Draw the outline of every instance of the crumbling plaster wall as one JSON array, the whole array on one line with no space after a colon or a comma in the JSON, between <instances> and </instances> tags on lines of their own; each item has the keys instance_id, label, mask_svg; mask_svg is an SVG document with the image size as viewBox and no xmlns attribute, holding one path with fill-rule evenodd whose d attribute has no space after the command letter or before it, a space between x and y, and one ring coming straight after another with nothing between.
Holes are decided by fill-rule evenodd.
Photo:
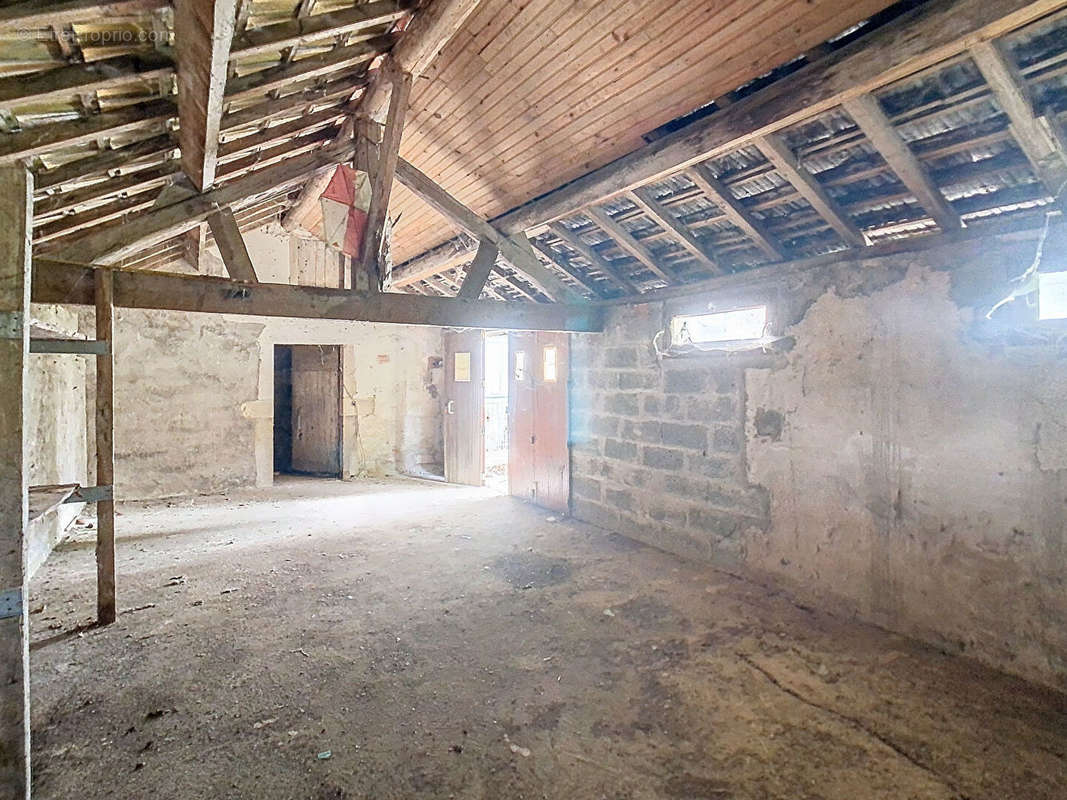
<instances>
[{"instance_id":1,"label":"crumbling plaster wall","mask_svg":"<svg viewBox=\"0 0 1067 800\"><path fill-rule=\"evenodd\" d=\"M305 320L119 309L116 326L116 493L125 499L217 492L243 486L272 484L274 344L342 345L344 356L346 468L346 475L382 475L415 470L419 463L441 462L441 412L438 396L441 369L430 371L428 357L442 355L441 330L326 320ZM290 237L273 227L246 235L246 243L261 281L286 282L293 267Z\"/></svg>"},{"instance_id":2,"label":"crumbling plaster wall","mask_svg":"<svg viewBox=\"0 0 1067 800\"><path fill-rule=\"evenodd\" d=\"M803 601L847 613L1045 683L1067 688L1067 564L1064 529L1067 486L1067 350L1057 342L1063 326L1027 324L1021 303L993 323L981 317L1033 258L1034 244L985 242L848 263L723 288L706 296L618 311L600 347L591 338L576 347L576 396L587 390L590 400L574 403L574 509L577 517L601 521L659 546L708 559L784 586ZM647 340L672 314L706 308L711 301L720 309L766 301L775 331L785 337L775 353L690 356L657 362ZM725 457L740 471L700 470L709 459ZM605 365L630 358L615 347L635 347L637 362L623 370ZM665 425L675 438L683 421L696 426L688 437L665 442ZM649 454L671 469L649 471ZM730 402L739 405L736 418L725 418ZM669 404L672 414L650 413Z\"/></svg>"}]
</instances>

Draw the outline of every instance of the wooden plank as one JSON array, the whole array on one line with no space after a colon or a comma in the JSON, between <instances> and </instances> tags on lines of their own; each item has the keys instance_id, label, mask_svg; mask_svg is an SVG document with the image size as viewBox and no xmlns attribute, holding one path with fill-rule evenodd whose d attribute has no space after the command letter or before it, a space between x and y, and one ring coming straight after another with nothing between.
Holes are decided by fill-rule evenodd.
<instances>
[{"instance_id":1,"label":"wooden plank","mask_svg":"<svg viewBox=\"0 0 1067 800\"><path fill-rule=\"evenodd\" d=\"M569 247L574 250L594 268L602 273L621 287L628 294L639 294L639 287L624 272L598 253L593 247L587 244L576 234L560 223L553 223L548 226L551 231L555 235Z\"/></svg>"},{"instance_id":2,"label":"wooden plank","mask_svg":"<svg viewBox=\"0 0 1067 800\"><path fill-rule=\"evenodd\" d=\"M902 182L944 231L959 229L962 224L959 216L952 208L931 178L925 167L918 159L887 117L876 97L872 95L861 95L845 101L843 105L845 110Z\"/></svg>"},{"instance_id":3,"label":"wooden plank","mask_svg":"<svg viewBox=\"0 0 1067 800\"><path fill-rule=\"evenodd\" d=\"M372 190L360 260L362 269L367 270L369 276L376 276L378 291L388 285L390 278L381 257L384 233L388 217L389 204L404 127L404 123L411 90L411 75L397 70L387 57L388 67L382 66L389 74L392 87L384 131L373 176Z\"/></svg>"},{"instance_id":4,"label":"wooden plank","mask_svg":"<svg viewBox=\"0 0 1067 800\"><path fill-rule=\"evenodd\" d=\"M604 295L601 287L595 280L575 269L565 256L555 251L545 243L531 238L530 244L547 259L595 298Z\"/></svg>"},{"instance_id":5,"label":"wooden plank","mask_svg":"<svg viewBox=\"0 0 1067 800\"><path fill-rule=\"evenodd\" d=\"M975 44L970 50L970 54L978 67L1001 109L1008 117L1011 123L1011 131L1019 145L1030 161L1038 177L1045 185L1050 194L1055 195L1061 191L1067 178L1067 164L1064 160L1065 154L1060 151L1054 138L1036 117L1032 100L1027 84L1016 66L995 42L985 41Z\"/></svg>"},{"instance_id":6,"label":"wooden plank","mask_svg":"<svg viewBox=\"0 0 1067 800\"><path fill-rule=\"evenodd\" d=\"M22 75L0 78L0 107L14 109L27 105L68 99L79 94L90 93L135 82L156 83L174 74L174 64L160 50L138 55L125 55L84 64L75 64L65 67Z\"/></svg>"},{"instance_id":7,"label":"wooden plank","mask_svg":"<svg viewBox=\"0 0 1067 800\"><path fill-rule=\"evenodd\" d=\"M114 433L113 407L114 401L113 355L110 351L96 358L95 430L96 457L96 484L114 486ZM97 531L96 554L97 576L97 620L100 625L110 624L116 620L115 522L114 499L97 502ZM113 342L114 294L113 272L106 270L98 270L93 273L96 339L102 342Z\"/></svg>"},{"instance_id":8,"label":"wooden plank","mask_svg":"<svg viewBox=\"0 0 1067 800\"><path fill-rule=\"evenodd\" d=\"M228 101L262 96L273 90L282 89L298 81L305 81L334 74L342 74L346 70L368 63L381 53L387 51L396 40L395 35L387 34L354 45L334 49L324 54L303 58L290 64L273 67L229 80L226 87L225 96Z\"/></svg>"},{"instance_id":9,"label":"wooden plank","mask_svg":"<svg viewBox=\"0 0 1067 800\"><path fill-rule=\"evenodd\" d=\"M22 168L8 167L0 170L0 347L0 374L4 375L0 393L0 463L0 598L5 608L18 608L0 617L0 789L11 799L29 797L30 777L30 730L28 576L25 570L25 533L28 523L28 450L24 427L28 392L28 360L31 268L30 238L32 207L32 177Z\"/></svg>"},{"instance_id":10,"label":"wooden plank","mask_svg":"<svg viewBox=\"0 0 1067 800\"><path fill-rule=\"evenodd\" d=\"M100 21L111 17L136 15L169 5L169 0L110 0L103 2L99 0L58 0L51 2L44 0L29 0L0 6L0 30L41 28L72 22Z\"/></svg>"},{"instance_id":11,"label":"wooden plank","mask_svg":"<svg viewBox=\"0 0 1067 800\"><path fill-rule=\"evenodd\" d=\"M269 146L336 123L351 112L344 106L332 106L314 113L299 117L291 121L267 127L254 133L238 137L225 137L227 140L218 145L218 159L220 164L229 162L245 154L263 149Z\"/></svg>"},{"instance_id":12,"label":"wooden plank","mask_svg":"<svg viewBox=\"0 0 1067 800\"><path fill-rule=\"evenodd\" d=\"M106 263L115 261L154 242L162 241L207 219L217 208L232 205L302 179L310 172L351 158L353 147L349 144L342 148L325 149L295 157L224 184L219 188L165 207L148 211L121 226L105 227L70 238L55 254L58 258L71 261Z\"/></svg>"},{"instance_id":13,"label":"wooden plank","mask_svg":"<svg viewBox=\"0 0 1067 800\"><path fill-rule=\"evenodd\" d=\"M233 212L228 206L218 210L207 217L207 222L231 279L251 283L258 283L258 278Z\"/></svg>"},{"instance_id":14,"label":"wooden plank","mask_svg":"<svg viewBox=\"0 0 1067 800\"><path fill-rule=\"evenodd\" d=\"M235 0L175 0L174 20L178 67L179 140L183 170L198 191L203 191L214 183L230 49L236 15Z\"/></svg>"},{"instance_id":15,"label":"wooden plank","mask_svg":"<svg viewBox=\"0 0 1067 800\"><path fill-rule=\"evenodd\" d=\"M386 25L402 18L408 13L404 5L390 0L376 0L345 9L302 17L248 31L233 40L232 57L242 57L262 53L276 52L282 49Z\"/></svg>"},{"instance_id":16,"label":"wooden plank","mask_svg":"<svg viewBox=\"0 0 1067 800\"><path fill-rule=\"evenodd\" d=\"M9 164L54 150L97 141L101 137L109 137L155 126L159 126L175 116L177 108L168 100L160 100L93 115L84 119L24 129L19 132L0 137L0 165Z\"/></svg>"},{"instance_id":17,"label":"wooden plank","mask_svg":"<svg viewBox=\"0 0 1067 800\"><path fill-rule=\"evenodd\" d=\"M222 131L230 131L251 125L257 126L273 118L282 118L287 114L297 115L310 113L316 107L328 103L333 104L350 99L367 84L367 78L362 75L349 75L321 86L306 89L227 113L223 116Z\"/></svg>"},{"instance_id":18,"label":"wooden plank","mask_svg":"<svg viewBox=\"0 0 1067 800\"><path fill-rule=\"evenodd\" d=\"M493 243L483 240L479 245L475 258L468 267L457 297L466 300L473 300L479 297L495 264L499 251Z\"/></svg>"},{"instance_id":19,"label":"wooden plank","mask_svg":"<svg viewBox=\"0 0 1067 800\"><path fill-rule=\"evenodd\" d=\"M976 42L991 39L1042 17L1064 6L1064 0L1003 0L994 4L984 0L948 0L921 6L851 44L719 112L691 124L492 220L508 234L552 221L630 189L659 180L685 168L753 142L759 136L778 131L833 108L850 97L868 93L960 53Z\"/></svg>"},{"instance_id":20,"label":"wooden plank","mask_svg":"<svg viewBox=\"0 0 1067 800\"><path fill-rule=\"evenodd\" d=\"M102 150L99 154L76 160L48 170L42 170L36 173L35 188L39 191L99 176L105 175L116 168L135 164L139 161L172 153L177 145L169 133L165 133L118 148Z\"/></svg>"},{"instance_id":21,"label":"wooden plank","mask_svg":"<svg viewBox=\"0 0 1067 800\"><path fill-rule=\"evenodd\" d=\"M713 274L721 274L722 270L706 252L703 245L691 231L676 218L661 204L657 201L652 191L642 186L629 194L630 199L647 215L685 248L696 260L700 266Z\"/></svg>"},{"instance_id":22,"label":"wooden plank","mask_svg":"<svg viewBox=\"0 0 1067 800\"><path fill-rule=\"evenodd\" d=\"M580 296L558 279L535 257L450 195L429 178L403 159L398 159L397 178L429 204L461 228L481 240L488 240L498 247L502 256L547 295L555 300L581 301Z\"/></svg>"},{"instance_id":23,"label":"wooden plank","mask_svg":"<svg viewBox=\"0 0 1067 800\"><path fill-rule=\"evenodd\" d=\"M687 174L697 187L722 210L727 219L753 240L758 247L773 260L780 260L784 257L782 249L760 221L753 216L725 185L721 183L706 164L696 164Z\"/></svg>"},{"instance_id":24,"label":"wooden plank","mask_svg":"<svg viewBox=\"0 0 1067 800\"><path fill-rule=\"evenodd\" d=\"M660 266L652 252L606 212L599 208L591 207L582 211L599 227L603 229L619 247L632 256L654 274L669 283L673 282L673 276Z\"/></svg>"},{"instance_id":25,"label":"wooden plank","mask_svg":"<svg viewBox=\"0 0 1067 800\"><path fill-rule=\"evenodd\" d=\"M755 145L774 166L776 171L795 188L798 192L812 207L841 237L850 246L865 246L867 242L863 234L829 195L814 176L804 168L784 140L777 133L756 139Z\"/></svg>"},{"instance_id":26,"label":"wooden plank","mask_svg":"<svg viewBox=\"0 0 1067 800\"><path fill-rule=\"evenodd\" d=\"M463 263L477 246L477 242L464 235L462 238L451 240L425 253L419 257L394 268L391 277L391 285L400 288L411 285Z\"/></svg>"},{"instance_id":27,"label":"wooden plank","mask_svg":"<svg viewBox=\"0 0 1067 800\"><path fill-rule=\"evenodd\" d=\"M159 309L306 319L333 319L401 324L516 330L546 330L596 332L603 329L602 313L590 304L508 304L491 301L467 301L394 293L362 295L343 289L261 283L252 285L221 278L123 270L114 271L114 300L117 307ZM71 263L37 258L34 265L33 298L34 302L93 305L93 268Z\"/></svg>"}]
</instances>

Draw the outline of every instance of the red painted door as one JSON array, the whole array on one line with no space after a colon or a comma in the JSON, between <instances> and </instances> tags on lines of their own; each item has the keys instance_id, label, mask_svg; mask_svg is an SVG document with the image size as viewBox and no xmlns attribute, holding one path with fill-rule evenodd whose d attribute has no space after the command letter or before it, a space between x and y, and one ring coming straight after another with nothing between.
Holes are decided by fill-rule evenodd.
<instances>
[{"instance_id":1,"label":"red painted door","mask_svg":"<svg viewBox=\"0 0 1067 800\"><path fill-rule=\"evenodd\" d=\"M445 477L449 482L480 486L483 482L485 452L484 435L484 343L482 331L446 332L444 443Z\"/></svg>"},{"instance_id":2,"label":"red painted door","mask_svg":"<svg viewBox=\"0 0 1067 800\"><path fill-rule=\"evenodd\" d=\"M509 493L548 509L567 512L569 499L568 400L569 356L569 336L562 333L511 333L510 356L511 372L509 390Z\"/></svg>"}]
</instances>

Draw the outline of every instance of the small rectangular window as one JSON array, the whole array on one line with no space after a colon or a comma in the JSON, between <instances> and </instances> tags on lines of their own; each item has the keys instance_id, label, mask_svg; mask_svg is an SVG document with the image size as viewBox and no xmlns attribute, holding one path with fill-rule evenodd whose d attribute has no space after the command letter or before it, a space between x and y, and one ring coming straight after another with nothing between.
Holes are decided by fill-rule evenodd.
<instances>
[{"instance_id":1,"label":"small rectangular window","mask_svg":"<svg viewBox=\"0 0 1067 800\"><path fill-rule=\"evenodd\" d=\"M676 316L671 321L671 342L675 345L697 345L707 343L760 339L764 336L767 323L767 312L766 305L720 312Z\"/></svg>"},{"instance_id":2,"label":"small rectangular window","mask_svg":"<svg viewBox=\"0 0 1067 800\"><path fill-rule=\"evenodd\" d=\"M554 346L548 346L543 349L543 380L546 382L555 382L557 379L557 348Z\"/></svg>"},{"instance_id":3,"label":"small rectangular window","mask_svg":"<svg viewBox=\"0 0 1067 800\"><path fill-rule=\"evenodd\" d=\"M1044 320L1067 318L1067 272L1054 272L1052 273L1038 273L1038 291L1039 319Z\"/></svg>"}]
</instances>

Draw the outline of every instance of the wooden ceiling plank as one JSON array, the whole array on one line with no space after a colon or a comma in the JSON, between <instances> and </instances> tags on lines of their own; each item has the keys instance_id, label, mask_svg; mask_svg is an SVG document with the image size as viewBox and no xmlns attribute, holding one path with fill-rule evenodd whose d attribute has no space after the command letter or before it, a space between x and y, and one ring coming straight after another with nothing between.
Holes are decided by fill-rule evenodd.
<instances>
[{"instance_id":1,"label":"wooden ceiling plank","mask_svg":"<svg viewBox=\"0 0 1067 800\"><path fill-rule=\"evenodd\" d=\"M102 19L146 13L169 5L169 0L29 0L0 6L0 30L23 28L41 28L73 22L98 21Z\"/></svg>"},{"instance_id":2,"label":"wooden ceiling plank","mask_svg":"<svg viewBox=\"0 0 1067 800\"><path fill-rule=\"evenodd\" d=\"M302 179L308 172L350 159L352 155L352 144L343 147L315 152L285 160L277 165L253 172L217 188L185 200L142 214L123 225L103 228L72 239L56 252L57 258L85 262L107 263L120 259L143 242L160 241L205 220L217 208L272 192L283 186Z\"/></svg>"},{"instance_id":3,"label":"wooden ceiling plank","mask_svg":"<svg viewBox=\"0 0 1067 800\"><path fill-rule=\"evenodd\" d=\"M263 149L269 145L301 135L335 123L348 115L349 111L343 106L334 106L309 115L299 117L289 122L261 129L256 133L224 141L218 147L218 160L220 164L230 162L243 155Z\"/></svg>"},{"instance_id":4,"label":"wooden ceiling plank","mask_svg":"<svg viewBox=\"0 0 1067 800\"><path fill-rule=\"evenodd\" d=\"M875 96L867 94L845 100L843 107L895 174L944 231L956 230L962 227L960 217L952 208L931 178L928 172L890 121Z\"/></svg>"},{"instance_id":5,"label":"wooden ceiling plank","mask_svg":"<svg viewBox=\"0 0 1067 800\"><path fill-rule=\"evenodd\" d=\"M590 217L595 224L606 232L616 245L634 258L652 273L669 283L674 283L673 277L657 263L654 254L625 228L611 217L607 212L595 207L590 207L582 210L582 213Z\"/></svg>"},{"instance_id":6,"label":"wooden ceiling plank","mask_svg":"<svg viewBox=\"0 0 1067 800\"><path fill-rule=\"evenodd\" d=\"M759 248L773 260L782 260L784 256L782 248L766 228L733 194L714 174L706 164L696 164L687 174L700 191L720 209L728 220L754 241Z\"/></svg>"},{"instance_id":7,"label":"wooden ceiling plank","mask_svg":"<svg viewBox=\"0 0 1067 800\"><path fill-rule=\"evenodd\" d=\"M1037 118L1027 84L1017 68L995 41L984 41L976 44L970 49L970 55L978 67L1001 109L1009 118L1013 135L1032 165L1037 175L1052 196L1061 191L1067 178L1067 165L1055 139Z\"/></svg>"},{"instance_id":8,"label":"wooden ceiling plank","mask_svg":"<svg viewBox=\"0 0 1067 800\"><path fill-rule=\"evenodd\" d=\"M161 52L156 52L135 56L125 55L83 64L76 64L29 74L0 78L0 108L15 109L27 105L51 102L60 99L67 99L76 95L112 88L137 81L145 83L157 82L174 74L174 66L170 59Z\"/></svg>"},{"instance_id":9,"label":"wooden ceiling plank","mask_svg":"<svg viewBox=\"0 0 1067 800\"><path fill-rule=\"evenodd\" d=\"M756 140L755 145L774 166L776 171L784 178L841 237L849 246L866 247L867 241L863 234L818 182L817 178L805 169L780 135L776 134L769 134Z\"/></svg>"},{"instance_id":10,"label":"wooden ceiling plank","mask_svg":"<svg viewBox=\"0 0 1067 800\"><path fill-rule=\"evenodd\" d=\"M462 299L469 300L477 299L485 286L496 262L499 251L494 243L484 240L479 245L475 257L467 269L457 296Z\"/></svg>"},{"instance_id":11,"label":"wooden ceiling plank","mask_svg":"<svg viewBox=\"0 0 1067 800\"><path fill-rule=\"evenodd\" d=\"M197 191L205 191L214 183L228 71L229 56L236 15L235 0L175 0L174 20L178 67L178 84L179 138L182 168Z\"/></svg>"},{"instance_id":12,"label":"wooden ceiling plank","mask_svg":"<svg viewBox=\"0 0 1067 800\"><path fill-rule=\"evenodd\" d=\"M656 200L654 193L646 187L640 187L629 194L630 200L688 251L704 269L714 274L721 274L723 270L706 252L703 245L692 231L683 224Z\"/></svg>"},{"instance_id":13,"label":"wooden ceiling plank","mask_svg":"<svg viewBox=\"0 0 1067 800\"><path fill-rule=\"evenodd\" d=\"M344 34L350 34L391 23L400 19L408 13L406 5L389 0L376 0L337 11L321 14L298 16L292 20L247 31L234 40L230 57L242 57L260 53L276 51Z\"/></svg>"},{"instance_id":14,"label":"wooden ceiling plank","mask_svg":"<svg viewBox=\"0 0 1067 800\"><path fill-rule=\"evenodd\" d=\"M141 160L172 153L177 146L170 134L166 133L136 142L121 148L108 149L86 158L77 160L49 170L40 170L35 175L35 191L48 189L105 174L120 167L134 164Z\"/></svg>"},{"instance_id":15,"label":"wooden ceiling plank","mask_svg":"<svg viewBox=\"0 0 1067 800\"><path fill-rule=\"evenodd\" d=\"M494 219L509 234L551 221L635 187L659 180L697 163L751 143L758 136L787 127L831 109L849 97L867 93L963 52L973 43L996 36L1036 20L1065 5L1063 0L1003 0L995 4L984 0L951 0L923 5L853 43L714 114L693 123Z\"/></svg>"},{"instance_id":16,"label":"wooden ceiling plank","mask_svg":"<svg viewBox=\"0 0 1067 800\"><path fill-rule=\"evenodd\" d=\"M503 257L550 297L559 301L580 300L580 296L561 281L535 257L446 192L427 176L403 159L398 159L397 178L426 202L459 227L480 240L489 240L498 247Z\"/></svg>"},{"instance_id":17,"label":"wooden ceiling plank","mask_svg":"<svg viewBox=\"0 0 1067 800\"><path fill-rule=\"evenodd\" d=\"M229 131L252 125L259 125L273 117L279 117L289 114L311 113L313 108L341 100L349 100L366 85L367 77L358 75L344 77L320 87L315 87L224 114L222 121L222 131Z\"/></svg>"},{"instance_id":18,"label":"wooden ceiling plank","mask_svg":"<svg viewBox=\"0 0 1067 800\"><path fill-rule=\"evenodd\" d=\"M362 295L343 289L263 283L251 285L220 278L118 270L108 270L113 273L116 305L120 307L312 319L333 319L403 324L514 330L595 331L603 329L603 313L589 304L577 306L558 304L510 304L425 297L419 295L384 293ZM58 260L35 259L32 298L35 302L92 305L93 268Z\"/></svg>"},{"instance_id":19,"label":"wooden ceiling plank","mask_svg":"<svg viewBox=\"0 0 1067 800\"><path fill-rule=\"evenodd\" d=\"M569 247L574 250L594 268L602 273L621 287L626 294L635 294L639 293L639 287L622 270L617 268L591 246L585 243L580 236L567 228L561 223L557 222L549 225L549 229L562 241Z\"/></svg>"}]
</instances>

